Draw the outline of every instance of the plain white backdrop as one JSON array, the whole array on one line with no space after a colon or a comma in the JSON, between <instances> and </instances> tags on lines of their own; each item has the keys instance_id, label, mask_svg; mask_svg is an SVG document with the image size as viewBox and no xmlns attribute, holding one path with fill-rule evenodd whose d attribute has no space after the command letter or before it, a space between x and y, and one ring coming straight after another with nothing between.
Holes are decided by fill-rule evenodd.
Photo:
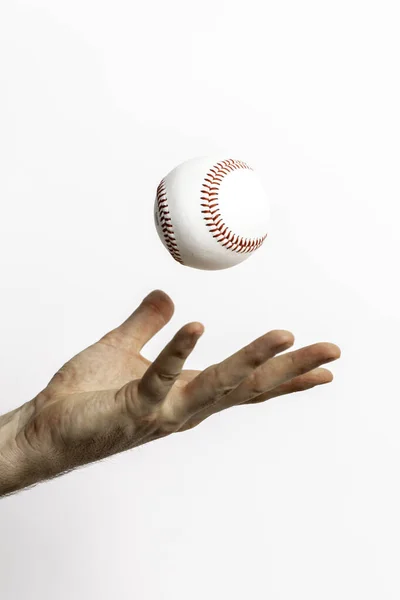
<instances>
[{"instance_id":1,"label":"plain white backdrop","mask_svg":"<svg viewBox=\"0 0 400 600\"><path fill-rule=\"evenodd\" d=\"M178 327L191 320L202 320L207 330L188 366L205 368L272 328L292 329L298 345L331 340L342 348L342 359L333 366L336 381L325 388L219 414L191 432L175 435L0 501L0 597L5 600L106 600L110 599L173 600L214 598L279 600L398 599L400 595L399 389L399 204L400 116L398 6L397 1L225 0L182 1L2 0L0 7L0 257L1 265L0 342L1 414L33 398L64 362L124 320L151 289L162 288L177 304L174 319L147 347L147 357L153 358ZM158 240L153 223L153 198L159 179L182 160L202 154L217 154L249 161L263 177L272 205L272 230L267 243L253 258L226 272L200 272L175 264Z\"/></svg>"}]
</instances>

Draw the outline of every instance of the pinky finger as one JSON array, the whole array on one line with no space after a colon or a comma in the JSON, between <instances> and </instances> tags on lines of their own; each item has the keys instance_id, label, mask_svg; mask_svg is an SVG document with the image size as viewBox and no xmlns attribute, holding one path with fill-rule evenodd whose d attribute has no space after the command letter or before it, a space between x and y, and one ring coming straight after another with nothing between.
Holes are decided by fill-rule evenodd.
<instances>
[{"instance_id":1,"label":"pinky finger","mask_svg":"<svg viewBox=\"0 0 400 600\"><path fill-rule=\"evenodd\" d=\"M283 384L278 387L237 406L242 406L250 404L259 403L269 400L275 397L308 390L319 385L330 383L333 379L333 375L329 370L322 368L317 368L306 374L299 376L288 382ZM183 425L180 431L185 431L198 425L203 421L217 412L219 412L232 406L227 406L219 405L217 409L209 409L198 413Z\"/></svg>"},{"instance_id":2,"label":"pinky finger","mask_svg":"<svg viewBox=\"0 0 400 600\"><path fill-rule=\"evenodd\" d=\"M333 374L328 369L322 368L317 368L307 373L299 376L298 376L287 382L242 404L244 405L258 403L266 401L275 397L308 390L320 385L323 385L332 382L333 378Z\"/></svg>"}]
</instances>

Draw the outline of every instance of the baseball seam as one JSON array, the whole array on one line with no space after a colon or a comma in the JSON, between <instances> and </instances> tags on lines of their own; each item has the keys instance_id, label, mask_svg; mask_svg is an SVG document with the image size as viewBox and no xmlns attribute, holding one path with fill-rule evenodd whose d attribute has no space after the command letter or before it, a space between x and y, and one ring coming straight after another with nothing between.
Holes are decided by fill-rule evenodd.
<instances>
[{"instance_id":1,"label":"baseball seam","mask_svg":"<svg viewBox=\"0 0 400 600\"><path fill-rule=\"evenodd\" d=\"M252 252L260 247L268 235L258 238L244 238L231 231L225 223L220 211L219 200L219 196L220 186L224 178L230 173L239 169L246 169L253 170L246 163L232 159L228 159L217 163L211 168L205 177L201 192L201 204L203 217L210 232L217 241L227 249L239 253L247 253Z\"/></svg>"},{"instance_id":2,"label":"baseball seam","mask_svg":"<svg viewBox=\"0 0 400 600\"><path fill-rule=\"evenodd\" d=\"M169 209L165 183L164 178L160 183L157 189L157 204L159 224L162 232L165 244L170 253L175 260L183 265L183 262L175 236L171 217Z\"/></svg>"}]
</instances>

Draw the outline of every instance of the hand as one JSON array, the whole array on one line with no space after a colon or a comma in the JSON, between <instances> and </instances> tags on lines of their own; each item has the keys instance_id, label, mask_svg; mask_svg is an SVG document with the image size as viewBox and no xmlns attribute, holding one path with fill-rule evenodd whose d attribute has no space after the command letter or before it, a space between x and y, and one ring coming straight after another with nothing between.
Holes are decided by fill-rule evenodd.
<instances>
[{"instance_id":1,"label":"hand","mask_svg":"<svg viewBox=\"0 0 400 600\"><path fill-rule=\"evenodd\" d=\"M16 489L167 435L194 427L215 412L240 404L258 403L277 396L311 388L332 381L332 374L319 366L340 358L340 349L331 343L319 343L288 353L280 354L294 345L293 335L287 331L272 331L254 341L225 360L202 371L182 371L184 364L203 332L201 323L188 323L177 333L152 364L141 355L142 348L172 317L174 307L169 297L161 291L151 293L125 322L69 361L57 372L43 391L25 407L26 418L7 442L0 451L10 464L20 461L25 480L21 485L13 484Z\"/></svg>"}]
</instances>

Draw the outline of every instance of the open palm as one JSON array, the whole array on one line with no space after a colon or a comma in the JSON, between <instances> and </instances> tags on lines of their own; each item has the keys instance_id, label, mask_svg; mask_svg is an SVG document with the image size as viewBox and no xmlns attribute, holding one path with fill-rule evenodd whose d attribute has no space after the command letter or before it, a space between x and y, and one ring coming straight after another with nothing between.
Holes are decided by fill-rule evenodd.
<instances>
[{"instance_id":1,"label":"open palm","mask_svg":"<svg viewBox=\"0 0 400 600\"><path fill-rule=\"evenodd\" d=\"M276 396L306 389L332 381L332 373L319 367L340 357L340 350L333 344L321 343L283 354L294 342L293 335L287 331L272 331L254 341L225 360L202 371L183 371L183 365L204 330L200 323L189 323L178 332L153 363L142 356L141 349L171 319L174 308L171 299L159 290L150 294L126 321L66 363L55 375L44 390L34 399L31 417L16 437L16 445L35 457L40 456L48 468L49 476L102 458L178 431L186 430L196 425L212 414L235 405L260 402Z\"/></svg>"}]
</instances>

